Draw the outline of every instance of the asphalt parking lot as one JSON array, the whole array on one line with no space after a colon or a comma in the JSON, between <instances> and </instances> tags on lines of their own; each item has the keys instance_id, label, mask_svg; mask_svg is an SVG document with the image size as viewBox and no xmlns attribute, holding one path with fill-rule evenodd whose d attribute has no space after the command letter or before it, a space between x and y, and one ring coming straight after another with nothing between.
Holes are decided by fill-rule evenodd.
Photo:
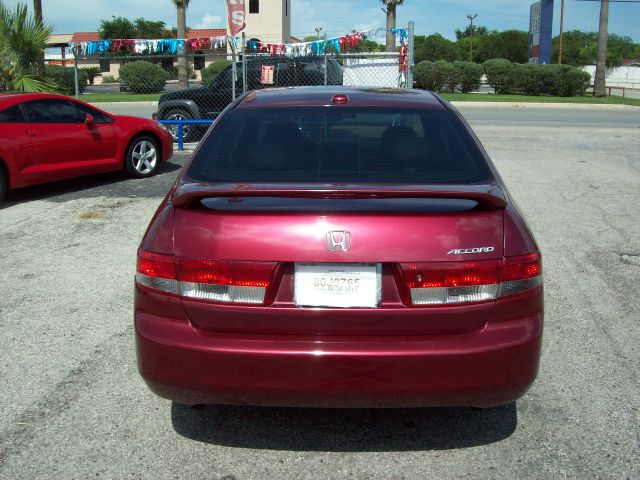
<instances>
[{"instance_id":1,"label":"asphalt parking lot","mask_svg":"<svg viewBox=\"0 0 640 480\"><path fill-rule=\"evenodd\" d=\"M173 478L248 479L259 478L332 479L565 478L640 479L640 109L582 109L580 114L564 114L558 109L471 107L463 108L525 214L543 252L546 302L546 322L542 362L538 381L518 403L484 411L464 409L324 410L211 406L194 410L158 398L148 391L136 371L132 318L132 289L136 248L151 216L187 157L180 153L152 179L134 180L112 174L14 192L0 211L0 386L0 479Z\"/></svg>"}]
</instances>

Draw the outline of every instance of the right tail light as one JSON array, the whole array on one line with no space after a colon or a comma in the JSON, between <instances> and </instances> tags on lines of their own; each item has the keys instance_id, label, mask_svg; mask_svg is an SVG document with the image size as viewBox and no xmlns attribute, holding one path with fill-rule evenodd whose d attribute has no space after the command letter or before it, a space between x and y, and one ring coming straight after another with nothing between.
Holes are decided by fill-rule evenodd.
<instances>
[{"instance_id":1,"label":"right tail light","mask_svg":"<svg viewBox=\"0 0 640 480\"><path fill-rule=\"evenodd\" d=\"M403 285L409 292L411 305L431 305L486 301L520 293L536 288L542 284L542 270L540 253L535 253L495 260L488 260L457 262L400 263L400 268Z\"/></svg>"}]
</instances>

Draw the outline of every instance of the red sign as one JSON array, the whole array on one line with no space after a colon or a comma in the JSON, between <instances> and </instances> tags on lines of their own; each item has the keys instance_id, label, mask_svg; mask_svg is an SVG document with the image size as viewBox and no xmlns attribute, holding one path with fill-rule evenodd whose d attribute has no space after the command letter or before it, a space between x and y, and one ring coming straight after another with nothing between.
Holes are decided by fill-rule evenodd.
<instances>
[{"instance_id":1,"label":"red sign","mask_svg":"<svg viewBox=\"0 0 640 480\"><path fill-rule=\"evenodd\" d=\"M270 66L264 65L262 66L261 79L261 83L266 84L273 84L274 82L274 66Z\"/></svg>"},{"instance_id":2,"label":"red sign","mask_svg":"<svg viewBox=\"0 0 640 480\"><path fill-rule=\"evenodd\" d=\"M231 36L235 36L241 31L245 28L245 7L244 0L227 0L228 22L228 28Z\"/></svg>"}]
</instances>

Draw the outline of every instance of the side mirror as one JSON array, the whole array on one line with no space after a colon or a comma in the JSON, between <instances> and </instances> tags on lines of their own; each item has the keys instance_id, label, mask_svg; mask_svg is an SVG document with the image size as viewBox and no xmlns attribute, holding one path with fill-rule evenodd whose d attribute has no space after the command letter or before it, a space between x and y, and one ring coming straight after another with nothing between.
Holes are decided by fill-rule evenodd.
<instances>
[{"instance_id":1,"label":"side mirror","mask_svg":"<svg viewBox=\"0 0 640 480\"><path fill-rule=\"evenodd\" d=\"M92 115L90 114L85 114L85 116L84 123L89 127L93 126L94 122L94 119Z\"/></svg>"}]
</instances>

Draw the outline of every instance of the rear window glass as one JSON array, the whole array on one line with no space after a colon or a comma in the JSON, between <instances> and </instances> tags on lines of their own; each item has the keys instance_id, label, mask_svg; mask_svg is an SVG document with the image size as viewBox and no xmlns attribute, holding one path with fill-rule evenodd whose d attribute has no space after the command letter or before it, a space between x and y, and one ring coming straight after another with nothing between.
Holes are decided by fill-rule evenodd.
<instances>
[{"instance_id":1,"label":"rear window glass","mask_svg":"<svg viewBox=\"0 0 640 480\"><path fill-rule=\"evenodd\" d=\"M471 183L486 180L490 175L485 161L468 133L454 114L448 111L312 107L287 109L238 109L228 112L205 142L196 157L190 171L192 178L204 182L255 183L310 182L334 183Z\"/></svg>"}]
</instances>

